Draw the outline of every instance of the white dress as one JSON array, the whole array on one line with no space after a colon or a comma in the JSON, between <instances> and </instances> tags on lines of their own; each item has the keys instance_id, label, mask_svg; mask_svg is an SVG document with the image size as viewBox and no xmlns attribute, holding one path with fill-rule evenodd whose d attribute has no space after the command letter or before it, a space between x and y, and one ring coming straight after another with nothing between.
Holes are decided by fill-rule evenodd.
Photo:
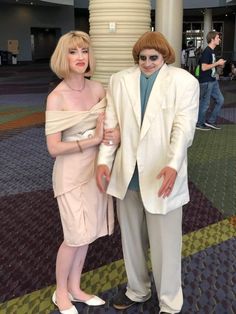
<instances>
[{"instance_id":1,"label":"white dress","mask_svg":"<svg viewBox=\"0 0 236 314\"><path fill-rule=\"evenodd\" d=\"M91 243L98 238L112 233L114 228L114 216L111 196L100 192L97 186L95 175L98 150L98 146L94 146L81 152L62 155L58 156L55 161L53 171L53 185L54 195L57 199L61 218L64 236L64 240L68 246L80 246ZM88 111L46 111L46 135L62 132L62 141L74 141L77 139L89 138L95 132L97 118L99 114L105 110L106 102L105 98L95 105Z\"/></svg>"}]
</instances>

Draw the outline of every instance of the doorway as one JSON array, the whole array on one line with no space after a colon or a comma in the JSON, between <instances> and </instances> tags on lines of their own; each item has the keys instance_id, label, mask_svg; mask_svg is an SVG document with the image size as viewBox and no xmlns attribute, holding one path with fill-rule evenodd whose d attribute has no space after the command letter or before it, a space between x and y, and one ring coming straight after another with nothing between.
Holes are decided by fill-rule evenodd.
<instances>
[{"instance_id":1,"label":"doorway","mask_svg":"<svg viewBox=\"0 0 236 314\"><path fill-rule=\"evenodd\" d=\"M44 28L32 27L31 30L31 43L32 61L35 62L41 62L48 61L50 58L55 48L59 38L61 35L61 29L59 28Z\"/></svg>"}]
</instances>

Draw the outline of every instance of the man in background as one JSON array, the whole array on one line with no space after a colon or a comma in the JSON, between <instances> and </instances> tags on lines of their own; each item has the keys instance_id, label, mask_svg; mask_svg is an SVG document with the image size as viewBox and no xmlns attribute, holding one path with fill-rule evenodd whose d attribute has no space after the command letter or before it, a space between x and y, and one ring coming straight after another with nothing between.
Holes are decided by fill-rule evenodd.
<instances>
[{"instance_id":1,"label":"man in background","mask_svg":"<svg viewBox=\"0 0 236 314\"><path fill-rule=\"evenodd\" d=\"M194 70L196 66L196 58L195 54L196 46L195 48L194 44L192 40L188 42L188 45L186 50L187 56L187 64L188 70L192 75L194 72Z\"/></svg>"},{"instance_id":2,"label":"man in background","mask_svg":"<svg viewBox=\"0 0 236 314\"><path fill-rule=\"evenodd\" d=\"M220 90L219 84L216 78L216 66L224 66L226 60L222 59L216 60L215 52L214 50L220 43L220 37L218 32L214 31L210 31L206 37L208 45L202 53L200 60L200 73L199 77L200 89L200 97L199 110L198 121L195 129L206 131L213 129L218 130L220 129L220 126L216 124L219 113L224 102L224 98ZM214 107L210 115L206 121L206 116L210 103L212 97L214 101Z\"/></svg>"}]
</instances>

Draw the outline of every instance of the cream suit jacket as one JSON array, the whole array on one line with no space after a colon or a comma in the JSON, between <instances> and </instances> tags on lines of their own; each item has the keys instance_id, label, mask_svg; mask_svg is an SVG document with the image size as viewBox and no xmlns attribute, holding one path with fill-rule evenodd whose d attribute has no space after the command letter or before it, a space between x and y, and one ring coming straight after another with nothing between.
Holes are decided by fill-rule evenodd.
<instances>
[{"instance_id":1,"label":"cream suit jacket","mask_svg":"<svg viewBox=\"0 0 236 314\"><path fill-rule=\"evenodd\" d=\"M141 124L140 83L140 70L138 66L127 69L112 75L110 79L107 95L107 102L105 128L112 128L119 124L121 135L121 142L118 148L101 144L98 159L98 164L105 164L112 170L110 182L107 189L107 193L122 200L125 195L137 162L139 175L140 192L145 209L149 212L164 214L185 204L189 201L189 195L187 173L187 150L192 142L198 115L199 97L199 82L185 70L164 64L160 70L154 83L147 105L142 125ZM165 199L158 197L157 193L162 183L162 179L155 178L164 166L173 167L177 172L177 177L171 195Z\"/></svg>"}]
</instances>

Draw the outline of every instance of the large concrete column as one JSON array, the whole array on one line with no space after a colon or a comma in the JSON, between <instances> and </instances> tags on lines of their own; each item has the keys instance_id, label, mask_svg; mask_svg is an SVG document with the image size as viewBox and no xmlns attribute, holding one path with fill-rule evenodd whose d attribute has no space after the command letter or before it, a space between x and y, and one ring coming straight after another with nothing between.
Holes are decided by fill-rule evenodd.
<instances>
[{"instance_id":1,"label":"large concrete column","mask_svg":"<svg viewBox=\"0 0 236 314\"><path fill-rule=\"evenodd\" d=\"M125 68L129 67L133 65L132 48L137 39L145 32L150 30L151 24L151 9L150 0L90 0L89 5L90 19L89 17L90 27L90 34L96 58L96 71L92 79L98 80L106 86L111 74Z\"/></svg>"},{"instance_id":2,"label":"large concrete column","mask_svg":"<svg viewBox=\"0 0 236 314\"><path fill-rule=\"evenodd\" d=\"M155 26L155 30L159 31L164 34L167 39L175 51L176 57L176 61L174 65L180 67L181 63L182 38L183 24L183 0L156 0Z\"/></svg>"},{"instance_id":3,"label":"large concrete column","mask_svg":"<svg viewBox=\"0 0 236 314\"><path fill-rule=\"evenodd\" d=\"M208 32L212 30L212 9L205 9L204 14L204 22L203 39L203 50L208 45L207 43L206 36L208 33Z\"/></svg>"}]
</instances>

